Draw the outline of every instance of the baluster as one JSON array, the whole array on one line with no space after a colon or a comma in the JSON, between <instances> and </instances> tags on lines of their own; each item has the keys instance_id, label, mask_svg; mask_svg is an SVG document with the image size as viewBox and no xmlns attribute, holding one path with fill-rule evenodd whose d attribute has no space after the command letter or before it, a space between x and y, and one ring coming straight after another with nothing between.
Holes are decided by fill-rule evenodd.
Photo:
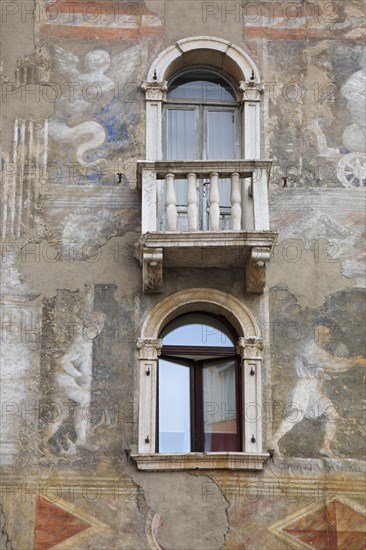
<instances>
[{"instance_id":1,"label":"baluster","mask_svg":"<svg viewBox=\"0 0 366 550\"><path fill-rule=\"evenodd\" d=\"M235 172L231 174L231 226L232 230L239 231L241 230L241 218L242 214L241 201L241 197L240 178L239 173Z\"/></svg>"},{"instance_id":2,"label":"baluster","mask_svg":"<svg viewBox=\"0 0 366 550\"><path fill-rule=\"evenodd\" d=\"M177 231L177 213L176 204L175 179L175 175L171 173L167 173L165 178L166 184L166 201L167 223L167 231Z\"/></svg>"},{"instance_id":3,"label":"baluster","mask_svg":"<svg viewBox=\"0 0 366 550\"><path fill-rule=\"evenodd\" d=\"M188 213L188 221L189 231L197 231L198 225L198 217L197 194L197 188L196 184L197 176L195 173L190 173L187 175L188 187L187 193Z\"/></svg>"},{"instance_id":4,"label":"baluster","mask_svg":"<svg viewBox=\"0 0 366 550\"><path fill-rule=\"evenodd\" d=\"M220 199L219 194L219 174L216 172L212 172L210 175L210 190L209 201L210 205L209 216L209 227L211 231L219 231L219 226L220 211L219 202Z\"/></svg>"}]
</instances>

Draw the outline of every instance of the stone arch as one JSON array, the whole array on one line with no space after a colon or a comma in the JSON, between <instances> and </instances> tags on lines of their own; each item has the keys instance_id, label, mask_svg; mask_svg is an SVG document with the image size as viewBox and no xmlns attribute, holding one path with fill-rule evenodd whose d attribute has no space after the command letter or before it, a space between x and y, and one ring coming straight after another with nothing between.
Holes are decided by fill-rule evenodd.
<instances>
[{"instance_id":1,"label":"stone arch","mask_svg":"<svg viewBox=\"0 0 366 550\"><path fill-rule=\"evenodd\" d=\"M147 81L167 81L173 74L181 69L185 66L192 66L196 64L202 64L202 54L204 54L205 60L208 64L220 69L227 71L238 83L242 81L250 82L254 73L254 79L256 83L260 83L260 74L255 63L245 51L227 40L221 38L204 36L186 38L179 40L173 45L165 49L153 62L148 73Z\"/></svg>"},{"instance_id":2,"label":"stone arch","mask_svg":"<svg viewBox=\"0 0 366 550\"><path fill-rule=\"evenodd\" d=\"M200 310L210 313L223 315L230 323L237 332L239 338L261 338L260 329L249 309L236 298L229 294L215 289L199 288L177 291L159 302L148 315L143 324L141 334L141 339L157 339L164 326L173 319L184 313Z\"/></svg>"},{"instance_id":3,"label":"stone arch","mask_svg":"<svg viewBox=\"0 0 366 550\"><path fill-rule=\"evenodd\" d=\"M147 80L142 83L142 88L145 92L146 102L146 159L154 161L162 159L162 106L166 101L166 91L170 77L187 67L192 68L206 66L219 71L231 78L235 83L238 100L244 105L241 111L241 119L242 133L241 137L244 159L257 159L261 158L260 130L261 126L261 97L264 89L258 68L249 55L241 48L222 38L202 36L196 36L179 40L159 54L153 62L148 72Z\"/></svg>"}]
</instances>

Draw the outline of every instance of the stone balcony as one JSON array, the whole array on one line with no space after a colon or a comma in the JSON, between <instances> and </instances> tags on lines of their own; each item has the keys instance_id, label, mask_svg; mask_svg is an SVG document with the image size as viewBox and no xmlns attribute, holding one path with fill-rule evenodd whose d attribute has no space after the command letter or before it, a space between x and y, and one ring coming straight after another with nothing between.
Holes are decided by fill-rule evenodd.
<instances>
[{"instance_id":1,"label":"stone balcony","mask_svg":"<svg viewBox=\"0 0 366 550\"><path fill-rule=\"evenodd\" d=\"M265 286L266 263L270 258L277 234L269 230L268 189L271 161L263 160L225 160L221 161L137 161L137 181L142 195L142 235L137 246L137 256L143 268L143 292L159 292L163 284L163 267L242 267L245 273L245 286L247 292L261 293Z\"/></svg>"}]
</instances>

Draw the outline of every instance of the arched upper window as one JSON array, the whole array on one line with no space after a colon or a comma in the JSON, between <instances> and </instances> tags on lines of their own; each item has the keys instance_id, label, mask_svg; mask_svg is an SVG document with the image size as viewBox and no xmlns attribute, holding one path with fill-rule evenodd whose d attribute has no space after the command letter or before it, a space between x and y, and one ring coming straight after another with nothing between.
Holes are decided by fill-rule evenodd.
<instances>
[{"instance_id":1,"label":"arched upper window","mask_svg":"<svg viewBox=\"0 0 366 550\"><path fill-rule=\"evenodd\" d=\"M189 313L170 322L161 333L162 343L162 350L158 365L157 433L156 450L163 453L226 451L241 451L241 429L240 412L241 408L240 359L236 352L235 343L238 337L232 327L217 317L203 313Z\"/></svg>"},{"instance_id":2,"label":"arched upper window","mask_svg":"<svg viewBox=\"0 0 366 550\"><path fill-rule=\"evenodd\" d=\"M263 89L259 72L254 62L244 50L224 39L215 37L191 37L182 39L162 52L154 61L142 86L146 93L146 142L147 148L145 157L149 160L177 160L176 154L184 154L179 160L206 159L224 160L231 159L260 159L260 102ZM210 150L198 147L192 142L193 147L182 153L178 151L170 154L167 150L162 122L163 106L177 101L183 104L191 102L208 106L218 104L235 105L240 106L237 128L240 135L236 145L239 149L233 155L232 142L227 149ZM222 117L216 116L211 128L226 128L229 114ZM196 117L191 114L184 123L191 125ZM179 120L179 127L183 126L183 120ZM207 124L201 116L203 125ZM221 142L226 145L226 139Z\"/></svg>"},{"instance_id":3,"label":"arched upper window","mask_svg":"<svg viewBox=\"0 0 366 550\"><path fill-rule=\"evenodd\" d=\"M240 104L236 100L234 91L227 81L215 73L206 69L185 72L173 78L168 84L167 100L164 105L164 124L163 141L164 157L168 160L233 160L241 157Z\"/></svg>"},{"instance_id":4,"label":"arched upper window","mask_svg":"<svg viewBox=\"0 0 366 550\"><path fill-rule=\"evenodd\" d=\"M236 100L235 91L231 83L217 72L204 68L199 68L178 73L172 77L168 83L167 99L163 108L163 155L166 160L233 160L241 158L242 154L240 103ZM175 190L178 209L178 226L179 230L185 230L187 223L187 179L177 180L175 182ZM229 229L230 221L230 196L231 184L230 179L224 178L220 180L220 211L223 229ZM198 192L199 228L208 229L208 206L209 182L201 180L197 182Z\"/></svg>"}]
</instances>

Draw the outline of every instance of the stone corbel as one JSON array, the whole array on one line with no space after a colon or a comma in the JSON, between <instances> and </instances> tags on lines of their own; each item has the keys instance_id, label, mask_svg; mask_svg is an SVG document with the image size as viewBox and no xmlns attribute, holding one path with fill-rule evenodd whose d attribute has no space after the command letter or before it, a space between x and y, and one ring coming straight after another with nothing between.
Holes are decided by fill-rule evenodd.
<instances>
[{"instance_id":1,"label":"stone corbel","mask_svg":"<svg viewBox=\"0 0 366 550\"><path fill-rule=\"evenodd\" d=\"M143 283L143 291L146 293L157 293L161 291L163 283L163 248L150 248L152 249L143 248L142 251Z\"/></svg>"},{"instance_id":2,"label":"stone corbel","mask_svg":"<svg viewBox=\"0 0 366 550\"><path fill-rule=\"evenodd\" d=\"M262 293L265 287L266 281L266 263L270 260L271 254L270 248L264 247L252 247L250 257L248 260L246 270L246 291L252 293Z\"/></svg>"},{"instance_id":3,"label":"stone corbel","mask_svg":"<svg viewBox=\"0 0 366 550\"><path fill-rule=\"evenodd\" d=\"M158 82L154 82L144 81L141 85L142 90L145 92L145 99L148 101L166 101L167 81Z\"/></svg>"},{"instance_id":4,"label":"stone corbel","mask_svg":"<svg viewBox=\"0 0 366 550\"><path fill-rule=\"evenodd\" d=\"M244 81L240 81L239 86L239 91L241 92L243 101L260 101L262 95L264 91L264 85L261 83L257 83L253 81L246 82Z\"/></svg>"}]
</instances>

